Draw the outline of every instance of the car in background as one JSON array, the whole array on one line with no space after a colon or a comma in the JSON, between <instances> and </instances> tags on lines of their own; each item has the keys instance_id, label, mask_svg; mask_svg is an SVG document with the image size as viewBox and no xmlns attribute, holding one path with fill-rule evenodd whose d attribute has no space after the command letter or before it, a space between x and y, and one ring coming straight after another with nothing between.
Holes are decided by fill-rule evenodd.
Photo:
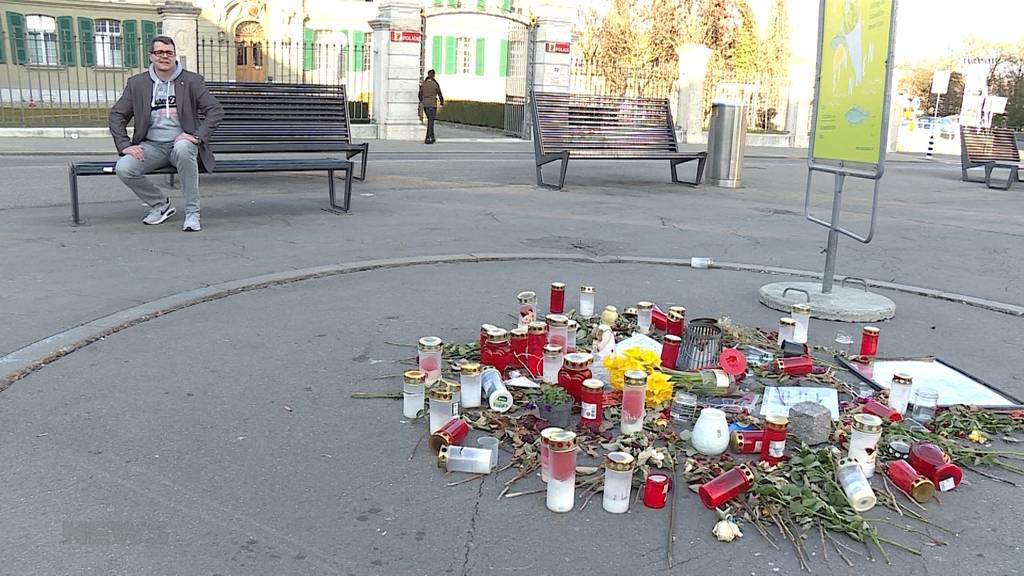
<instances>
[{"instance_id":1,"label":"car in background","mask_svg":"<svg viewBox=\"0 0 1024 576\"><path fill-rule=\"evenodd\" d=\"M952 115L944 117L923 116L907 122L914 122L913 130L924 130L929 131L933 129L939 137L946 139L955 139L959 130L959 115Z\"/></svg>"}]
</instances>

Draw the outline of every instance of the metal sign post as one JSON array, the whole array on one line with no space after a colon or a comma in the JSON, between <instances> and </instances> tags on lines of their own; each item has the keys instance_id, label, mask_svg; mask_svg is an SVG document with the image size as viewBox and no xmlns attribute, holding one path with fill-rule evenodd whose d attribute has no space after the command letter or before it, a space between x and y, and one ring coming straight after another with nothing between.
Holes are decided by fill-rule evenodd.
<instances>
[{"instance_id":1,"label":"metal sign post","mask_svg":"<svg viewBox=\"0 0 1024 576\"><path fill-rule=\"evenodd\" d=\"M887 298L868 292L864 290L833 286L836 266L839 236L843 235L865 244L872 240L876 229L880 185L884 170L890 110L890 98L895 24L896 0L820 0L815 97L804 208L805 217L810 221L829 229L825 267L820 287L810 283L776 283L761 287L761 302L776 309L788 310L794 302L787 299L787 292L796 291L804 295L815 317L848 321L873 321L893 317L896 306ZM842 194L848 177L873 180L873 192L869 227L866 234L860 234L840 225L842 209ZM831 216L828 221L814 216L811 210L811 182L815 172L833 174L834 182Z\"/></svg>"}]
</instances>

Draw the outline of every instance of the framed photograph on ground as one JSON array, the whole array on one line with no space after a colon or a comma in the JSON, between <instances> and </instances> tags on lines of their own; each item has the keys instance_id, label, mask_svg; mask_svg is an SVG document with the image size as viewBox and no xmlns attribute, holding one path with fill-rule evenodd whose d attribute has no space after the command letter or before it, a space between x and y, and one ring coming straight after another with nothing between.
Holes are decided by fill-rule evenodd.
<instances>
[{"instance_id":1,"label":"framed photograph on ground","mask_svg":"<svg viewBox=\"0 0 1024 576\"><path fill-rule=\"evenodd\" d=\"M901 358L895 359L875 358L866 363L855 362L838 356L837 359L857 377L878 390L888 389L894 374L903 373L913 377L912 400L918 388L927 387L936 390L939 395L938 406L948 406L962 404L989 409L1017 409L1024 408L1024 402L1017 398L990 385L960 369L938 358Z\"/></svg>"}]
</instances>

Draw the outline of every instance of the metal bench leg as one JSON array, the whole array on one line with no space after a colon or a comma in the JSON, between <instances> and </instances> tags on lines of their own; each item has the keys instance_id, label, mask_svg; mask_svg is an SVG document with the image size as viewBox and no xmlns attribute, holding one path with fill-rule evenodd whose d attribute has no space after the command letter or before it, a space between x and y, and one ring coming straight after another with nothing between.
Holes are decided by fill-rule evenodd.
<instances>
[{"instance_id":1,"label":"metal bench leg","mask_svg":"<svg viewBox=\"0 0 1024 576\"><path fill-rule=\"evenodd\" d=\"M334 173L335 169L328 169L329 189L329 202L331 207L328 211L336 213L348 213L350 209L352 183L353 181L354 163L349 162L349 166L345 169L345 179L342 204L339 206L336 200L336 190Z\"/></svg>"},{"instance_id":2,"label":"metal bench leg","mask_svg":"<svg viewBox=\"0 0 1024 576\"><path fill-rule=\"evenodd\" d=\"M560 190L564 185L568 161L570 155L569 151L564 151L558 154L547 156L542 156L536 165L538 187L541 187L556 190ZM543 166L549 163L561 160L560 175L558 185L549 184L544 181L543 176Z\"/></svg>"},{"instance_id":3,"label":"metal bench leg","mask_svg":"<svg viewBox=\"0 0 1024 576\"><path fill-rule=\"evenodd\" d=\"M1008 190L1010 187L1013 181L1017 179L1017 168L1010 166L1005 166L987 165L986 170L985 183L988 188L993 189ZM993 183L992 178L992 173L996 168L1001 169L1006 168L1009 172L1005 184L1000 179L997 183Z\"/></svg>"},{"instance_id":4,"label":"metal bench leg","mask_svg":"<svg viewBox=\"0 0 1024 576\"><path fill-rule=\"evenodd\" d=\"M350 163L345 171L346 175L345 182L344 197L343 204L341 209L346 213L349 213L350 207L352 187L354 176L354 164ZM365 154L363 160L364 160L363 169L365 169Z\"/></svg>"},{"instance_id":5,"label":"metal bench leg","mask_svg":"<svg viewBox=\"0 0 1024 576\"><path fill-rule=\"evenodd\" d=\"M684 184L692 186L695 186L699 184L701 180L704 166L704 159L698 159L688 159L670 160L671 178L673 183ZM691 182L689 181L684 181L679 179L677 169L678 165L688 162L693 160L697 160L698 164L696 170L695 180Z\"/></svg>"},{"instance_id":6,"label":"metal bench leg","mask_svg":"<svg viewBox=\"0 0 1024 576\"><path fill-rule=\"evenodd\" d=\"M80 216L78 187L77 184L77 174L75 165L72 163L69 167L69 186L71 198L73 225L81 225L82 223Z\"/></svg>"}]
</instances>

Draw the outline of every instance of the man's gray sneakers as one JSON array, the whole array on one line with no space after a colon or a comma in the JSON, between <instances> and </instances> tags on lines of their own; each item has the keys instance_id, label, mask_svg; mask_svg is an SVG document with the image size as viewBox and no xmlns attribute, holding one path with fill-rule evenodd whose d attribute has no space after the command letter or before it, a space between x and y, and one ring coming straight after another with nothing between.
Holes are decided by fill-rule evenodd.
<instances>
[{"instance_id":1,"label":"man's gray sneakers","mask_svg":"<svg viewBox=\"0 0 1024 576\"><path fill-rule=\"evenodd\" d=\"M151 208L149 212L142 222L147 225L154 225L161 224L176 213L174 206L170 203L169 198L165 198L165 202Z\"/></svg>"},{"instance_id":2,"label":"man's gray sneakers","mask_svg":"<svg viewBox=\"0 0 1024 576\"><path fill-rule=\"evenodd\" d=\"M183 227L183 231L201 231L200 218L199 213L195 213L190 213L186 214Z\"/></svg>"}]
</instances>

